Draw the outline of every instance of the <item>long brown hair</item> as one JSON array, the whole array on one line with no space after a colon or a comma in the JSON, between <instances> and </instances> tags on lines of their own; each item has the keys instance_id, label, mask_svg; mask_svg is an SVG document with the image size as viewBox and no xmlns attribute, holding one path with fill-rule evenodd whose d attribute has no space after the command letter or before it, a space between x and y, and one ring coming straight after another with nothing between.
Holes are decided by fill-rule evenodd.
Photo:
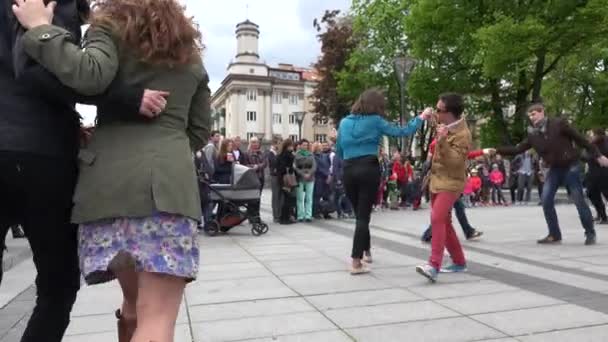
<instances>
[{"instance_id":1,"label":"long brown hair","mask_svg":"<svg viewBox=\"0 0 608 342\"><path fill-rule=\"evenodd\" d=\"M290 146L294 146L294 143L292 139L288 138L288 139L283 140L280 150L280 153L283 153L287 151Z\"/></svg>"},{"instance_id":2,"label":"long brown hair","mask_svg":"<svg viewBox=\"0 0 608 342\"><path fill-rule=\"evenodd\" d=\"M385 116L386 105L386 101L384 93L377 89L373 88L364 91L353 105L351 109L351 114L364 115L376 115Z\"/></svg>"},{"instance_id":3,"label":"long brown hair","mask_svg":"<svg viewBox=\"0 0 608 342\"><path fill-rule=\"evenodd\" d=\"M228 151L228 146L231 144L233 144L233 140L231 139L224 139L221 143L218 157L220 162L225 162L227 154L233 151Z\"/></svg>"},{"instance_id":4,"label":"long brown hair","mask_svg":"<svg viewBox=\"0 0 608 342\"><path fill-rule=\"evenodd\" d=\"M96 0L93 5L93 11L91 21L91 26L100 26L109 28L120 40L124 47L135 50L135 55L142 61L151 64L172 66L189 64L197 60L203 47L201 41L201 34L192 18L186 17L184 7L175 0Z\"/></svg>"}]
</instances>

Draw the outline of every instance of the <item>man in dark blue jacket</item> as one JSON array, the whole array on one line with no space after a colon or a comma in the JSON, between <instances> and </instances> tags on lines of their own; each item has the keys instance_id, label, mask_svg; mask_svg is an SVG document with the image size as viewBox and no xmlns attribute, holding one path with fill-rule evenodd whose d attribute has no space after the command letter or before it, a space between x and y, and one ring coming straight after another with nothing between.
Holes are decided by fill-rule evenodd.
<instances>
[{"instance_id":1,"label":"man in dark blue jacket","mask_svg":"<svg viewBox=\"0 0 608 342\"><path fill-rule=\"evenodd\" d=\"M107 93L99 97L86 99L79 96L71 89L64 86L52 75L25 55L21 48L20 39L24 31L14 16L11 9L12 1L4 0L0 6L0 107L0 219L0 241L2 246L8 225L15 223L21 224L32 248L34 263L38 272L36 279L37 301L21 342L60 342L70 321L70 314L80 283L77 249L77 227L70 223L73 192L77 177L77 161L80 139L80 118L75 109L76 102L117 106L123 113L133 113L133 119L142 119L138 113L145 115L164 109L163 99L148 95L155 92L142 89L126 89L115 82ZM81 37L81 26L89 13L88 0L58 0L53 23L69 30L77 43Z\"/></svg>"},{"instance_id":2,"label":"man in dark blue jacket","mask_svg":"<svg viewBox=\"0 0 608 342\"><path fill-rule=\"evenodd\" d=\"M329 207L333 207L333 203L329 202L330 194L330 173L331 165L329 144L323 143L320 151L315 151L315 158L316 164L313 206L313 216L318 219L322 217L326 218L331 218L330 213ZM322 199L324 205L322 205Z\"/></svg>"}]
</instances>

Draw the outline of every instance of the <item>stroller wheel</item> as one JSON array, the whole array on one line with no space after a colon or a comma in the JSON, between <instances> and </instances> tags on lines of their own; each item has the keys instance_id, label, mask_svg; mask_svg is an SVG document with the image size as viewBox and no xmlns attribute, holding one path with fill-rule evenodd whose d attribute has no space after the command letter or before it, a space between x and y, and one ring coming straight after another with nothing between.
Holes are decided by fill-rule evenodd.
<instances>
[{"instance_id":1,"label":"stroller wheel","mask_svg":"<svg viewBox=\"0 0 608 342\"><path fill-rule=\"evenodd\" d=\"M220 229L219 224L219 223L215 221L211 221L204 227L205 231L209 236L213 236L217 235Z\"/></svg>"},{"instance_id":2,"label":"stroller wheel","mask_svg":"<svg viewBox=\"0 0 608 342\"><path fill-rule=\"evenodd\" d=\"M264 234L268 232L269 228L269 226L265 223L261 223L260 225L262 229L262 234Z\"/></svg>"},{"instance_id":3,"label":"stroller wheel","mask_svg":"<svg viewBox=\"0 0 608 342\"><path fill-rule=\"evenodd\" d=\"M260 236L262 233L261 229L256 225L254 225L251 229L251 231L252 235L256 236Z\"/></svg>"}]
</instances>

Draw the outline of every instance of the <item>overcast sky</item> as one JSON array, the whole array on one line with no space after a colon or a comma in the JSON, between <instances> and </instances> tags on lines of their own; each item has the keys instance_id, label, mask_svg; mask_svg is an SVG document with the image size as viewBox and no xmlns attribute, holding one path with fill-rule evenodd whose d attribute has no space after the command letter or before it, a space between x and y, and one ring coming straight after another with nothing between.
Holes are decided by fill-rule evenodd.
<instances>
[{"instance_id":1,"label":"overcast sky","mask_svg":"<svg viewBox=\"0 0 608 342\"><path fill-rule=\"evenodd\" d=\"M194 16L200 27L203 34L203 41L206 46L204 54L204 61L210 76L210 84L212 91L218 88L225 75L227 66L236 53L235 25L247 18L260 26L260 56L262 60L271 65L275 65L281 62L302 66L308 66L315 61L320 52L320 48L316 38L316 32L312 25L314 18L320 18L326 9L335 9L348 10L351 0L180 0L185 4L189 13ZM81 107L87 123L91 123L94 116L94 109Z\"/></svg>"}]
</instances>

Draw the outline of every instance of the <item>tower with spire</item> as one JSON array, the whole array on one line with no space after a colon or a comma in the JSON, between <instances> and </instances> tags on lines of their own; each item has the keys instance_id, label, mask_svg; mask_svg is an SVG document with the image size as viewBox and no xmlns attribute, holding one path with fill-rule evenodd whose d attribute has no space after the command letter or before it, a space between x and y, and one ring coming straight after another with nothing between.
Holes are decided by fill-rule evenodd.
<instances>
[{"instance_id":1,"label":"tower with spire","mask_svg":"<svg viewBox=\"0 0 608 342\"><path fill-rule=\"evenodd\" d=\"M263 76L267 76L268 72L267 66L260 60L259 49L259 39L260 33L259 26L248 19L237 24L235 33L236 37L237 46L235 58L228 68L228 74L243 74Z\"/></svg>"}]
</instances>

